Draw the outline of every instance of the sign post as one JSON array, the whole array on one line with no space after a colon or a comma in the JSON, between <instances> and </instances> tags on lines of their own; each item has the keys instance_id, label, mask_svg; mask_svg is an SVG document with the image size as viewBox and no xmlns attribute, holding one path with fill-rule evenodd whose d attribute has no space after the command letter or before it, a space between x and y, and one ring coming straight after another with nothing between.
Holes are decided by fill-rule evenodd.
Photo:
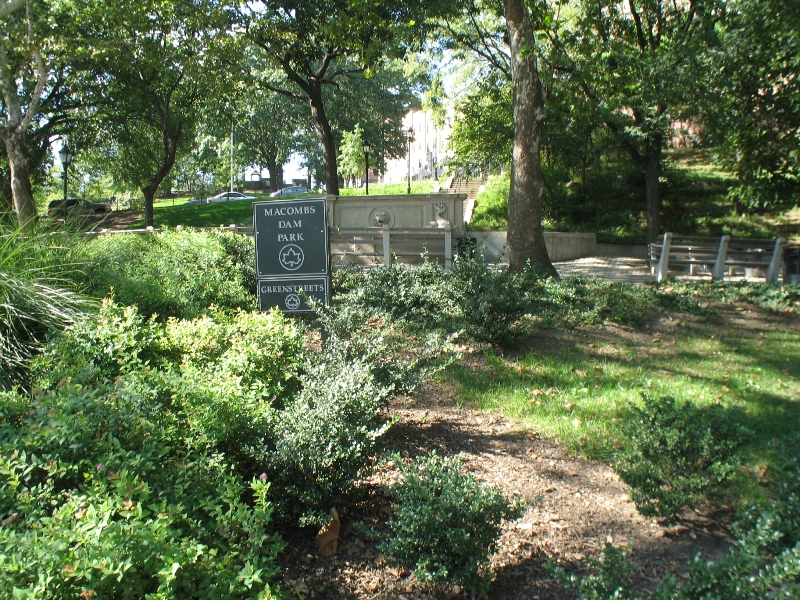
<instances>
[{"instance_id":1,"label":"sign post","mask_svg":"<svg viewBox=\"0 0 800 600\"><path fill-rule=\"evenodd\" d=\"M326 202L323 198L283 201L259 202L253 204L256 254L256 273L258 281L260 311L278 307L284 312L307 312L312 310L307 301L311 297L329 305L329 253Z\"/></svg>"}]
</instances>

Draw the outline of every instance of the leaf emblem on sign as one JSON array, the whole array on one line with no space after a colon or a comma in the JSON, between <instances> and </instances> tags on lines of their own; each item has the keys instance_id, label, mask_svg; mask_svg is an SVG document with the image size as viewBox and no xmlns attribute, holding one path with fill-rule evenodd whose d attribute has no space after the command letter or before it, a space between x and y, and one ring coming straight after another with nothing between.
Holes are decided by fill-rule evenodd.
<instances>
[{"instance_id":1,"label":"leaf emblem on sign","mask_svg":"<svg viewBox=\"0 0 800 600\"><path fill-rule=\"evenodd\" d=\"M288 270L296 270L304 263L304 255L302 249L294 244L290 244L282 248L279 254L279 259L282 266Z\"/></svg>"}]
</instances>

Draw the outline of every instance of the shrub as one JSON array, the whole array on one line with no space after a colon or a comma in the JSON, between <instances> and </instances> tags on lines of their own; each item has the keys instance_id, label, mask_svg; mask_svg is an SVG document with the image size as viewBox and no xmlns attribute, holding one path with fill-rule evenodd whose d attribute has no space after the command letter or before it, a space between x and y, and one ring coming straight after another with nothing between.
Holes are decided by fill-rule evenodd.
<instances>
[{"instance_id":1,"label":"shrub","mask_svg":"<svg viewBox=\"0 0 800 600\"><path fill-rule=\"evenodd\" d=\"M511 271L490 269L484 262L463 258L455 261L453 269L449 272L442 271L437 265L427 262L413 269L401 267L384 267L358 274L348 272L339 276L336 283L347 289L337 302L347 306L358 306L376 311L383 317L416 330L428 330L433 327L452 333L463 331L477 341L495 344L508 345L516 341L521 333L518 322L527 309L521 280Z\"/></svg>"},{"instance_id":2,"label":"shrub","mask_svg":"<svg viewBox=\"0 0 800 600\"><path fill-rule=\"evenodd\" d=\"M87 270L86 285L89 293L103 298L111 294L117 302L128 305L136 305L142 314L148 316L156 314L162 319L170 317L191 319L205 313L213 305L227 309L252 309L256 300L247 292L241 269L236 266L220 240L224 237L217 234L184 230L169 230L148 235L123 234L100 236L87 246L84 259L91 265Z\"/></svg>"},{"instance_id":3,"label":"shrub","mask_svg":"<svg viewBox=\"0 0 800 600\"><path fill-rule=\"evenodd\" d=\"M673 519L683 509L696 507L707 495L720 489L723 484L733 476L735 454L749 432L738 423L735 413L718 405L701 407L688 403L679 404L669 397L654 399L644 397L644 407L632 406L632 417L627 426L628 442L615 464L615 469L622 479L631 489L631 498L642 515Z\"/></svg>"},{"instance_id":4,"label":"shrub","mask_svg":"<svg viewBox=\"0 0 800 600\"><path fill-rule=\"evenodd\" d=\"M0 396L0 501L1 514L17 520L0 529L0 587L16 598L47 599L84 597L143 598L151 595L163 598L271 598L270 580L280 572L274 560L282 545L269 531L272 510L266 498L268 485L257 477L246 487L223 456L192 444L173 420L165 419L160 407L115 392L114 388L89 389L66 385L28 401L25 419L8 418L26 399Z\"/></svg>"},{"instance_id":5,"label":"shrub","mask_svg":"<svg viewBox=\"0 0 800 600\"><path fill-rule=\"evenodd\" d=\"M340 506L349 498L354 482L375 460L383 437L391 423L380 418L380 413L390 392L389 388L376 382L365 360L349 360L337 354L328 354L309 364L302 378L303 388L298 397L283 409L270 411L270 427L267 444L259 456L270 479L276 487L275 502L281 516L286 519L300 519L303 524L320 524L330 508Z\"/></svg>"},{"instance_id":6,"label":"shrub","mask_svg":"<svg viewBox=\"0 0 800 600\"><path fill-rule=\"evenodd\" d=\"M491 270L484 262L468 259L457 259L448 281L450 292L459 308L466 333L476 341L508 346L517 341L524 332L518 321L527 311L522 279L510 270Z\"/></svg>"},{"instance_id":7,"label":"shrub","mask_svg":"<svg viewBox=\"0 0 800 600\"><path fill-rule=\"evenodd\" d=\"M257 294L257 280L255 268L255 245L253 240L248 236L224 232L219 234L219 240L225 252L231 259L234 265L239 271L244 286L247 291L255 297Z\"/></svg>"},{"instance_id":8,"label":"shrub","mask_svg":"<svg viewBox=\"0 0 800 600\"><path fill-rule=\"evenodd\" d=\"M589 560L595 572L585 577L567 573L564 568L549 564L546 568L567 587L578 590L582 598L589 600L603 600L614 598L633 600L648 598L652 600L704 600L724 598L728 600L754 600L786 598L797 598L800 593L800 544L797 527L800 511L797 494L800 478L798 461L792 460L785 481L779 485L769 506L765 508L750 505L734 527L736 538L727 554L717 561L706 561L699 554L689 560L689 578L679 586L673 574L665 577L650 596L640 596L633 593L630 576L638 570L627 558L631 548L623 549L606 544L602 560Z\"/></svg>"},{"instance_id":9,"label":"shrub","mask_svg":"<svg viewBox=\"0 0 800 600\"><path fill-rule=\"evenodd\" d=\"M375 311L395 322L401 322L412 327L428 328L433 327L458 328L461 316L458 306L454 302L447 284L447 275L434 263L426 261L417 267L409 268L401 266L379 267L371 271L338 271L334 273L334 285L340 288L342 292L336 302L340 306L358 306Z\"/></svg>"},{"instance_id":10,"label":"shrub","mask_svg":"<svg viewBox=\"0 0 800 600\"><path fill-rule=\"evenodd\" d=\"M488 179L484 191L479 194L475 200L475 208L470 224L471 228L505 231L508 225L508 200L510 184L510 172L506 170L503 174L492 176Z\"/></svg>"},{"instance_id":11,"label":"shrub","mask_svg":"<svg viewBox=\"0 0 800 600\"><path fill-rule=\"evenodd\" d=\"M114 395L154 407L164 420L169 419L196 444L210 446L235 458L241 468L252 468L267 435L270 404L281 405L295 394L299 384L297 374L303 359L304 338L298 329L277 312L255 313L211 311L207 316L191 321L169 320L166 324L143 318L134 309L104 301L97 319L83 323L65 332L36 362L33 370L42 389L54 389L62 380L89 387L111 386ZM79 438L83 435L76 430L73 435Z\"/></svg>"},{"instance_id":12,"label":"shrub","mask_svg":"<svg viewBox=\"0 0 800 600\"><path fill-rule=\"evenodd\" d=\"M510 503L497 488L485 485L474 477L463 473L463 461L458 457L453 459L441 458L433 453L417 459L411 466L405 467L398 455L393 458L403 478L389 490L397 501L394 520L390 522L390 531L381 544L381 550L398 562L413 570L419 579L436 584L449 582L458 583L471 590L473 596L486 593L493 577L488 567L488 558L495 548L501 532L500 527L502 520L520 518L522 511L520 502Z\"/></svg>"},{"instance_id":13,"label":"shrub","mask_svg":"<svg viewBox=\"0 0 800 600\"><path fill-rule=\"evenodd\" d=\"M410 393L423 381L455 360L456 356L450 343L450 337L438 330L423 332L414 327L397 326L379 310L373 310L358 303L346 302L330 308L318 306L314 325L324 332L325 338L322 351L324 355L335 355L346 360L355 360L365 362L378 383L390 389L392 393Z\"/></svg>"},{"instance_id":14,"label":"shrub","mask_svg":"<svg viewBox=\"0 0 800 600\"><path fill-rule=\"evenodd\" d=\"M339 507L351 498L354 482L368 471L381 451L383 438L391 425L381 414L390 396L410 392L429 376L452 362L456 356L445 337L438 332L408 336L401 328L390 326L362 307L345 304L327 309L319 306L315 323L324 333L321 351L309 354L301 376L301 392L283 406L275 406L270 413L271 425L267 443L260 457L276 490L275 503L281 518L298 519L303 523L320 523L332 507Z\"/></svg>"},{"instance_id":15,"label":"shrub","mask_svg":"<svg viewBox=\"0 0 800 600\"><path fill-rule=\"evenodd\" d=\"M583 600L636 600L637 598L630 590L630 578L637 570L630 562L628 556L629 549L625 549L606 543L604 548L602 560L591 558L587 560L589 567L595 569L596 573L590 575L582 576L567 573L564 567L555 565L549 561L545 565L545 569L556 579L567 587L578 591Z\"/></svg>"}]
</instances>

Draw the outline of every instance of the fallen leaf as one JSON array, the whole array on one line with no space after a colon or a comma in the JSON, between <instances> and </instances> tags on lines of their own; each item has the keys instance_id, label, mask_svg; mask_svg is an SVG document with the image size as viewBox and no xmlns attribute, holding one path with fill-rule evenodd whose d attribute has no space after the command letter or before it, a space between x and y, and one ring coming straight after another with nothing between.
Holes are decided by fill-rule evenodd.
<instances>
[{"instance_id":1,"label":"fallen leaf","mask_svg":"<svg viewBox=\"0 0 800 600\"><path fill-rule=\"evenodd\" d=\"M567 411L571 411L576 405L575 403L571 402L568 403L564 405L564 409Z\"/></svg>"},{"instance_id":2,"label":"fallen leaf","mask_svg":"<svg viewBox=\"0 0 800 600\"><path fill-rule=\"evenodd\" d=\"M572 425L577 428L578 427L579 427L584 423L579 419L577 418L572 421Z\"/></svg>"},{"instance_id":3,"label":"fallen leaf","mask_svg":"<svg viewBox=\"0 0 800 600\"><path fill-rule=\"evenodd\" d=\"M544 393L541 389L536 389L532 391L532 396L535 397L536 397Z\"/></svg>"},{"instance_id":4,"label":"fallen leaf","mask_svg":"<svg viewBox=\"0 0 800 600\"><path fill-rule=\"evenodd\" d=\"M2 526L8 526L12 525L18 521L19 521L21 517L20 513L15 512L1 522Z\"/></svg>"},{"instance_id":5,"label":"fallen leaf","mask_svg":"<svg viewBox=\"0 0 800 600\"><path fill-rule=\"evenodd\" d=\"M603 372L603 367L599 366L600 365L596 365L592 368L596 371L599 372Z\"/></svg>"},{"instance_id":6,"label":"fallen leaf","mask_svg":"<svg viewBox=\"0 0 800 600\"><path fill-rule=\"evenodd\" d=\"M318 545L318 552L320 556L327 557L333 556L336 552L338 547L339 535L341 523L336 509L331 509L328 522L319 532L316 537L316 541Z\"/></svg>"},{"instance_id":7,"label":"fallen leaf","mask_svg":"<svg viewBox=\"0 0 800 600\"><path fill-rule=\"evenodd\" d=\"M587 372L584 372L586 371L576 369L575 372L578 376L585 377L587 376Z\"/></svg>"},{"instance_id":8,"label":"fallen leaf","mask_svg":"<svg viewBox=\"0 0 800 600\"><path fill-rule=\"evenodd\" d=\"M725 386L723 386L722 389L725 393L728 393L732 390L729 387Z\"/></svg>"},{"instance_id":9,"label":"fallen leaf","mask_svg":"<svg viewBox=\"0 0 800 600\"><path fill-rule=\"evenodd\" d=\"M294 595L305 595L309 593L309 588L303 580L286 580L285 582L287 586Z\"/></svg>"},{"instance_id":10,"label":"fallen leaf","mask_svg":"<svg viewBox=\"0 0 800 600\"><path fill-rule=\"evenodd\" d=\"M609 444L613 447L617 449L621 448L621 443L619 439L615 438L609 440Z\"/></svg>"},{"instance_id":11,"label":"fallen leaf","mask_svg":"<svg viewBox=\"0 0 800 600\"><path fill-rule=\"evenodd\" d=\"M552 387L551 387L546 390L546 395L550 395L554 393L556 393L556 389Z\"/></svg>"}]
</instances>

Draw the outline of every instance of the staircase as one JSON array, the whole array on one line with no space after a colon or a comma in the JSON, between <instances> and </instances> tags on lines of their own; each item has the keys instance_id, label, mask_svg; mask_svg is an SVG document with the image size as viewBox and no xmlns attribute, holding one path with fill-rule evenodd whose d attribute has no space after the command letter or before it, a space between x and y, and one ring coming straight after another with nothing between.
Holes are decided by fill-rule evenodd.
<instances>
[{"instance_id":1,"label":"staircase","mask_svg":"<svg viewBox=\"0 0 800 600\"><path fill-rule=\"evenodd\" d=\"M484 188L484 179L481 177L465 178L461 177L448 180L449 186L440 190L442 193L452 193L465 194L466 198L463 212L465 223L469 223L474 209L475 199Z\"/></svg>"}]
</instances>

